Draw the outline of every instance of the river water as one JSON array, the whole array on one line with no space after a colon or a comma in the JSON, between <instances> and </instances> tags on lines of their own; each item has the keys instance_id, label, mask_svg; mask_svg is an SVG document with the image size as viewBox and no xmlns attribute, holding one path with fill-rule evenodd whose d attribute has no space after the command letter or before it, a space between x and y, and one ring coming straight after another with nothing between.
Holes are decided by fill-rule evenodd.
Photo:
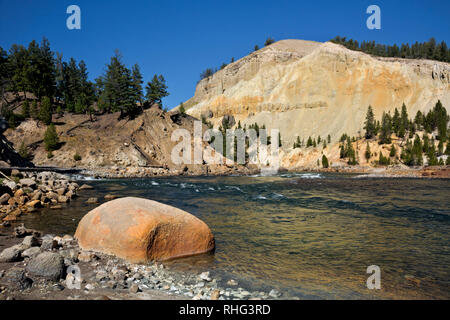
<instances>
[{"instance_id":1,"label":"river water","mask_svg":"<svg viewBox=\"0 0 450 320\"><path fill-rule=\"evenodd\" d=\"M271 177L182 177L86 181L96 189L83 191L80 198L61 210L46 210L24 217L25 225L50 233L73 234L81 217L96 205L85 204L86 198L95 196L101 199L107 194L141 197L156 200L186 210L206 222L214 233L217 247L215 253L171 261L167 263L171 268L197 272L210 270L213 275L219 277L223 285L231 278L237 280L240 286L254 290L269 290L275 287L289 297L311 299L450 299L450 179L368 178L351 174L289 173ZM370 290L366 288L367 268L371 265L378 265L381 271L381 290Z\"/></svg>"}]
</instances>

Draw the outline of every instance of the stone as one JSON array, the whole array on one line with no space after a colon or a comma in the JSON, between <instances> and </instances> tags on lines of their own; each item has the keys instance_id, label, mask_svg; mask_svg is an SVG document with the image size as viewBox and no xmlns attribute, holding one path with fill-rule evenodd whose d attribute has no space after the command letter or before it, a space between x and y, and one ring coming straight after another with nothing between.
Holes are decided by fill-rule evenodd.
<instances>
[{"instance_id":1,"label":"stone","mask_svg":"<svg viewBox=\"0 0 450 320\"><path fill-rule=\"evenodd\" d=\"M96 259L97 259L97 257L93 252L85 251L81 251L78 256L78 260L82 262L90 262Z\"/></svg>"},{"instance_id":2,"label":"stone","mask_svg":"<svg viewBox=\"0 0 450 320\"><path fill-rule=\"evenodd\" d=\"M40 246L40 244L39 239L32 235L28 236L26 236L22 242L22 245L27 248Z\"/></svg>"},{"instance_id":3,"label":"stone","mask_svg":"<svg viewBox=\"0 0 450 320\"><path fill-rule=\"evenodd\" d=\"M118 198L118 196L109 194L108 194L104 196L105 200L113 200L117 198Z\"/></svg>"},{"instance_id":4,"label":"stone","mask_svg":"<svg viewBox=\"0 0 450 320\"><path fill-rule=\"evenodd\" d=\"M65 194L66 193L66 189L64 188L59 188L55 190L58 195L61 196Z\"/></svg>"},{"instance_id":5,"label":"stone","mask_svg":"<svg viewBox=\"0 0 450 320\"><path fill-rule=\"evenodd\" d=\"M16 198L20 198L23 194L24 196L24 191L23 189L19 189L14 193L14 197Z\"/></svg>"},{"instance_id":6,"label":"stone","mask_svg":"<svg viewBox=\"0 0 450 320\"><path fill-rule=\"evenodd\" d=\"M58 243L57 241L53 239L46 238L42 240L41 249L42 251L46 251L50 250L50 251L57 248L58 247Z\"/></svg>"},{"instance_id":7,"label":"stone","mask_svg":"<svg viewBox=\"0 0 450 320\"><path fill-rule=\"evenodd\" d=\"M25 186L33 188L36 187L36 181L32 179L28 178L23 178L25 179L20 179L19 182L22 186Z\"/></svg>"},{"instance_id":8,"label":"stone","mask_svg":"<svg viewBox=\"0 0 450 320\"><path fill-rule=\"evenodd\" d=\"M20 260L21 256L21 251L18 245L12 247L4 249L0 254L0 262L15 262Z\"/></svg>"},{"instance_id":9,"label":"stone","mask_svg":"<svg viewBox=\"0 0 450 320\"><path fill-rule=\"evenodd\" d=\"M98 198L92 197L94 198L89 198L86 202L86 203L91 204L97 204L98 202Z\"/></svg>"},{"instance_id":10,"label":"stone","mask_svg":"<svg viewBox=\"0 0 450 320\"><path fill-rule=\"evenodd\" d=\"M215 241L210 229L203 221L184 211L155 201L131 197L113 200L105 203L91 211L81 219L75 234L81 248L115 255L131 262L147 262L153 260L164 260L209 252L215 249Z\"/></svg>"},{"instance_id":11,"label":"stone","mask_svg":"<svg viewBox=\"0 0 450 320\"><path fill-rule=\"evenodd\" d=\"M61 203L65 203L69 202L69 198L65 196L59 196L58 198L58 202Z\"/></svg>"},{"instance_id":12,"label":"stone","mask_svg":"<svg viewBox=\"0 0 450 320\"><path fill-rule=\"evenodd\" d=\"M129 291L134 294L139 292L139 286L135 283L133 283L130 288Z\"/></svg>"},{"instance_id":13,"label":"stone","mask_svg":"<svg viewBox=\"0 0 450 320\"><path fill-rule=\"evenodd\" d=\"M79 190L86 190L95 189L91 186L86 184L83 184L80 188L79 186Z\"/></svg>"},{"instance_id":14,"label":"stone","mask_svg":"<svg viewBox=\"0 0 450 320\"><path fill-rule=\"evenodd\" d=\"M19 170L15 169L14 168L11 172L11 176L18 177L23 177L23 176L20 172Z\"/></svg>"},{"instance_id":15,"label":"stone","mask_svg":"<svg viewBox=\"0 0 450 320\"><path fill-rule=\"evenodd\" d=\"M3 194L0 198L0 205L2 205L8 202L8 200L12 197L7 193Z\"/></svg>"},{"instance_id":16,"label":"stone","mask_svg":"<svg viewBox=\"0 0 450 320\"><path fill-rule=\"evenodd\" d=\"M220 296L220 291L217 289L215 289L211 294L211 300L218 300Z\"/></svg>"},{"instance_id":17,"label":"stone","mask_svg":"<svg viewBox=\"0 0 450 320\"><path fill-rule=\"evenodd\" d=\"M23 257L33 258L34 257L41 253L41 251L39 247L30 247L30 248L23 251L21 255Z\"/></svg>"},{"instance_id":18,"label":"stone","mask_svg":"<svg viewBox=\"0 0 450 320\"><path fill-rule=\"evenodd\" d=\"M17 186L16 182L9 180L5 180L3 183L3 185L7 187L12 190L14 190L18 187Z\"/></svg>"},{"instance_id":19,"label":"stone","mask_svg":"<svg viewBox=\"0 0 450 320\"><path fill-rule=\"evenodd\" d=\"M281 296L281 293L278 291L274 289L273 289L269 292L269 296L273 298L277 298Z\"/></svg>"},{"instance_id":20,"label":"stone","mask_svg":"<svg viewBox=\"0 0 450 320\"><path fill-rule=\"evenodd\" d=\"M237 286L238 284L238 282L232 279L230 279L227 283L227 285L232 286Z\"/></svg>"},{"instance_id":21,"label":"stone","mask_svg":"<svg viewBox=\"0 0 450 320\"><path fill-rule=\"evenodd\" d=\"M12 267L5 273L3 277L0 281L1 284L5 285L11 290L23 290L29 288L32 284L32 280L27 277L24 269L17 267Z\"/></svg>"},{"instance_id":22,"label":"stone","mask_svg":"<svg viewBox=\"0 0 450 320\"><path fill-rule=\"evenodd\" d=\"M19 237L19 238L27 236L27 235L36 234L36 233L34 230L25 228L26 227L22 224L14 228L13 234L15 237Z\"/></svg>"},{"instance_id":23,"label":"stone","mask_svg":"<svg viewBox=\"0 0 450 320\"><path fill-rule=\"evenodd\" d=\"M37 208L42 207L41 201L39 200L32 200L28 202L24 205L27 207L32 208Z\"/></svg>"},{"instance_id":24,"label":"stone","mask_svg":"<svg viewBox=\"0 0 450 320\"><path fill-rule=\"evenodd\" d=\"M65 268L64 261L63 257L57 253L47 252L43 252L31 260L27 266L26 271L32 276L40 277L44 278L48 280L57 281L63 277Z\"/></svg>"},{"instance_id":25,"label":"stone","mask_svg":"<svg viewBox=\"0 0 450 320\"><path fill-rule=\"evenodd\" d=\"M200 274L199 277L202 280L209 282L212 280L209 276L209 272L204 272Z\"/></svg>"}]
</instances>

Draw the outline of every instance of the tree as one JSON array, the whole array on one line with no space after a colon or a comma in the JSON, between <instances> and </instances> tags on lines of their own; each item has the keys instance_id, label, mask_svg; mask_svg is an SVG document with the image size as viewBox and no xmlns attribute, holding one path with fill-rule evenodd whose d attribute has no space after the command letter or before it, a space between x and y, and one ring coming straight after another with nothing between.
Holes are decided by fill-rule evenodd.
<instances>
[{"instance_id":1,"label":"tree","mask_svg":"<svg viewBox=\"0 0 450 320\"><path fill-rule=\"evenodd\" d=\"M365 157L367 161L371 158L371 152L369 142L367 142L365 154Z\"/></svg>"},{"instance_id":2,"label":"tree","mask_svg":"<svg viewBox=\"0 0 450 320\"><path fill-rule=\"evenodd\" d=\"M266 40L264 45L267 46L268 46L275 42L276 41L272 38L270 37L269 36Z\"/></svg>"},{"instance_id":3,"label":"tree","mask_svg":"<svg viewBox=\"0 0 450 320\"><path fill-rule=\"evenodd\" d=\"M388 157L384 157L382 153L383 152L380 152L379 157L379 162L378 160L379 165L389 165L390 163L390 159Z\"/></svg>"},{"instance_id":4,"label":"tree","mask_svg":"<svg viewBox=\"0 0 450 320\"><path fill-rule=\"evenodd\" d=\"M395 132L397 136L399 136L400 126L401 121L400 116L400 114L397 108L395 108L394 113L394 115L392 119L392 128L393 132Z\"/></svg>"},{"instance_id":5,"label":"tree","mask_svg":"<svg viewBox=\"0 0 450 320\"><path fill-rule=\"evenodd\" d=\"M28 100L25 100L23 104L22 105L22 116L25 118L29 118L30 116L30 108Z\"/></svg>"},{"instance_id":6,"label":"tree","mask_svg":"<svg viewBox=\"0 0 450 320\"><path fill-rule=\"evenodd\" d=\"M211 77L214 73L214 72L212 68L208 68L204 70L200 75L200 80L201 80ZM234 62L234 58L233 57L231 62Z\"/></svg>"},{"instance_id":7,"label":"tree","mask_svg":"<svg viewBox=\"0 0 450 320\"><path fill-rule=\"evenodd\" d=\"M56 150L59 144L59 139L55 127L53 123L51 123L47 128L47 129L44 136L44 142L46 150L50 152Z\"/></svg>"},{"instance_id":8,"label":"tree","mask_svg":"<svg viewBox=\"0 0 450 320\"><path fill-rule=\"evenodd\" d=\"M309 136L307 142L306 148L307 146L307 148L313 146L313 141L311 137L312 136Z\"/></svg>"},{"instance_id":9,"label":"tree","mask_svg":"<svg viewBox=\"0 0 450 320\"><path fill-rule=\"evenodd\" d=\"M376 128L374 127L376 126L375 123L373 111L371 106L369 106L367 111L365 123L364 128L366 131L365 135L366 139L370 139L374 137L375 135Z\"/></svg>"},{"instance_id":10,"label":"tree","mask_svg":"<svg viewBox=\"0 0 450 320\"><path fill-rule=\"evenodd\" d=\"M31 118L37 120L35 119L39 119L38 118L39 113L36 100L33 100L33 102L31 104L30 114Z\"/></svg>"},{"instance_id":11,"label":"tree","mask_svg":"<svg viewBox=\"0 0 450 320\"><path fill-rule=\"evenodd\" d=\"M381 128L380 136L379 140L379 144L390 144L391 142L391 127L392 129L391 119L390 115L384 112L383 112Z\"/></svg>"},{"instance_id":12,"label":"tree","mask_svg":"<svg viewBox=\"0 0 450 320\"><path fill-rule=\"evenodd\" d=\"M327 168L329 167L329 163L327 158L324 154L322 157L322 164L323 168Z\"/></svg>"},{"instance_id":13,"label":"tree","mask_svg":"<svg viewBox=\"0 0 450 320\"><path fill-rule=\"evenodd\" d=\"M26 145L25 145L23 141L22 142L21 144L18 152L21 157L25 159L30 159L30 153Z\"/></svg>"},{"instance_id":14,"label":"tree","mask_svg":"<svg viewBox=\"0 0 450 320\"><path fill-rule=\"evenodd\" d=\"M169 95L165 81L164 77L161 75L158 76L155 74L151 82L148 82L146 89L147 90L146 97L147 101L148 101L152 103L156 103L162 106L162 98L163 98Z\"/></svg>"},{"instance_id":15,"label":"tree","mask_svg":"<svg viewBox=\"0 0 450 320\"><path fill-rule=\"evenodd\" d=\"M255 45L254 47L254 51L258 51L260 49L258 45Z\"/></svg>"},{"instance_id":16,"label":"tree","mask_svg":"<svg viewBox=\"0 0 450 320\"><path fill-rule=\"evenodd\" d=\"M329 145L331 142L331 136L329 133L327 139Z\"/></svg>"},{"instance_id":17,"label":"tree","mask_svg":"<svg viewBox=\"0 0 450 320\"><path fill-rule=\"evenodd\" d=\"M44 124L49 125L52 121L52 105L49 97L43 97L39 113L39 120L41 120Z\"/></svg>"},{"instance_id":18,"label":"tree","mask_svg":"<svg viewBox=\"0 0 450 320\"><path fill-rule=\"evenodd\" d=\"M179 109L180 113L184 115L185 113L186 115L186 111L185 108L182 101L181 103L180 101L180 105Z\"/></svg>"},{"instance_id":19,"label":"tree","mask_svg":"<svg viewBox=\"0 0 450 320\"><path fill-rule=\"evenodd\" d=\"M143 77L140 71L139 65L135 64L132 68L132 92L135 103L140 103L142 106L143 102L143 85L142 87L143 81Z\"/></svg>"},{"instance_id":20,"label":"tree","mask_svg":"<svg viewBox=\"0 0 450 320\"><path fill-rule=\"evenodd\" d=\"M396 149L393 143L390 150L390 152L389 156L391 157L395 157L396 155Z\"/></svg>"}]
</instances>

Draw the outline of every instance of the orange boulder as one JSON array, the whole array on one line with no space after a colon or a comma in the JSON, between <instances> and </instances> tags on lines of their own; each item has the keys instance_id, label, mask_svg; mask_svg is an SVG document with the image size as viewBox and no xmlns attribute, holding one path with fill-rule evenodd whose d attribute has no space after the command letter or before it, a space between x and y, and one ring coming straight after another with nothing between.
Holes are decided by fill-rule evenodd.
<instances>
[{"instance_id":1,"label":"orange boulder","mask_svg":"<svg viewBox=\"0 0 450 320\"><path fill-rule=\"evenodd\" d=\"M214 237L210 229L203 221L184 211L155 201L131 197L112 200L103 204L91 211L83 217L79 224L75 234L81 248L114 255L134 263L156 260L162 261L174 258L194 255L212 251L215 247Z\"/></svg>"}]
</instances>

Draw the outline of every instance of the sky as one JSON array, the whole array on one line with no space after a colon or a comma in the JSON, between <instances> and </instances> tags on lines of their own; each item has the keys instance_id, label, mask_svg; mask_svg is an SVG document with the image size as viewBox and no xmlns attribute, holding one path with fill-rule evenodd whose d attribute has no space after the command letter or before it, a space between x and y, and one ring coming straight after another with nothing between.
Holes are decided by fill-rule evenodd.
<instances>
[{"instance_id":1,"label":"sky","mask_svg":"<svg viewBox=\"0 0 450 320\"><path fill-rule=\"evenodd\" d=\"M150 81L154 74L162 74L166 79L170 94L163 102L169 109L192 97L201 72L209 67L218 68L233 57L237 60L251 52L255 45L263 46L266 38L311 40L323 42L340 35L360 41L371 40L385 44L423 42L434 36L438 42L445 41L450 45L450 0L409 1L353 0L340 1L322 0L309 1L229 0L193 0L189 1L119 0L110 1L104 0L0 0L0 46L8 51L13 43L27 45L32 39L40 41L44 37L48 38L53 51L63 53L64 61L74 57L77 61L84 60L87 65L91 81L105 72L105 66L117 48L121 53L125 64L129 67L136 63L140 66L145 82ZM81 30L69 30L66 26L67 15L66 10L69 5L78 5L81 10ZM369 16L366 12L367 7L374 4L381 8L381 30L369 30L365 24Z\"/></svg>"}]
</instances>

